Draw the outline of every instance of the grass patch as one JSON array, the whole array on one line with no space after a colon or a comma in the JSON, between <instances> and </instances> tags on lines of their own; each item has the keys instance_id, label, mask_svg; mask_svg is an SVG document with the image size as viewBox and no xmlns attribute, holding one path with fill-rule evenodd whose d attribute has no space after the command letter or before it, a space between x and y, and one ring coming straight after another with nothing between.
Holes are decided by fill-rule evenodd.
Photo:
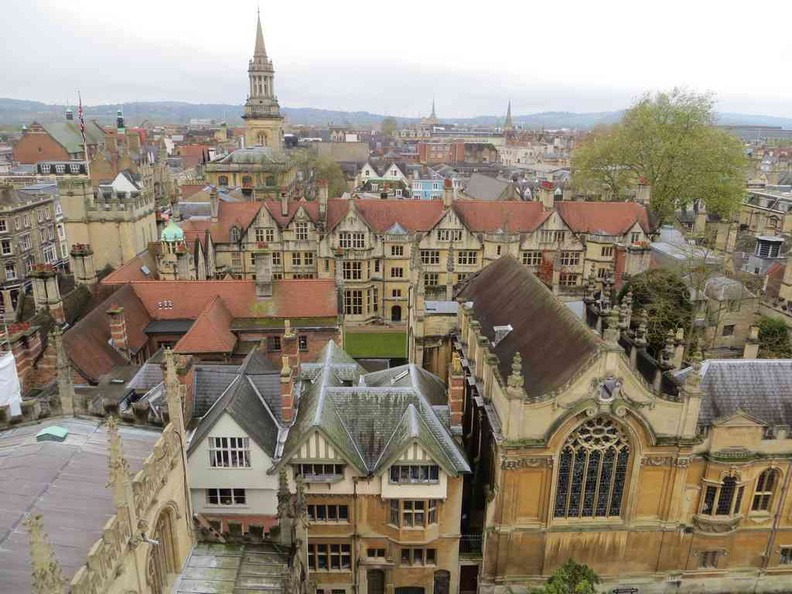
<instances>
[{"instance_id":1,"label":"grass patch","mask_svg":"<svg viewBox=\"0 0 792 594\"><path fill-rule=\"evenodd\" d=\"M407 337L406 333L360 333L346 332L344 338L344 349L347 353L356 358L406 358Z\"/></svg>"}]
</instances>

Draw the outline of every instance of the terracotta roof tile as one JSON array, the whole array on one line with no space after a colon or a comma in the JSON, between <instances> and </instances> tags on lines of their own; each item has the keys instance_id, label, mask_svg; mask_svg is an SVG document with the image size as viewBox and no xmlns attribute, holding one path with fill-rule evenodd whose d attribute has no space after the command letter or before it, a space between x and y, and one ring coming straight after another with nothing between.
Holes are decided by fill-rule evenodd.
<instances>
[{"instance_id":1,"label":"terracotta roof tile","mask_svg":"<svg viewBox=\"0 0 792 594\"><path fill-rule=\"evenodd\" d=\"M110 338L109 319L105 312L115 304L123 307L129 345L134 354L147 343L147 337L143 331L151 320L146 308L131 285L124 285L63 334L63 340L66 351L76 369L87 379L92 382L97 382L102 375L109 372L114 366L128 364L127 360L113 347L109 344Z\"/></svg>"},{"instance_id":2,"label":"terracotta roof tile","mask_svg":"<svg viewBox=\"0 0 792 594\"><path fill-rule=\"evenodd\" d=\"M206 187L206 184L183 184L181 186L182 198L186 200L187 199L194 194L202 190Z\"/></svg>"},{"instance_id":3,"label":"terracotta roof tile","mask_svg":"<svg viewBox=\"0 0 792 594\"><path fill-rule=\"evenodd\" d=\"M335 286L333 279L296 279L292 280L277 280L273 282L273 297L266 299L257 299L255 281L251 280L169 281L146 281L134 282L132 286L153 319L195 319L215 297L221 297L232 318L270 317L281 318L314 317L332 317L338 314Z\"/></svg>"},{"instance_id":4,"label":"terracotta roof tile","mask_svg":"<svg viewBox=\"0 0 792 594\"><path fill-rule=\"evenodd\" d=\"M221 297L215 296L206 306L189 330L178 342L174 348L175 352L184 354L193 353L228 353L232 352L237 341L237 337L229 330L232 318Z\"/></svg>"},{"instance_id":5,"label":"terracotta roof tile","mask_svg":"<svg viewBox=\"0 0 792 594\"><path fill-rule=\"evenodd\" d=\"M382 233L388 231L394 224L398 223L410 232L419 231L428 231L440 220L444 213L442 201L371 200L371 199L356 200L356 206L362 217L376 232Z\"/></svg>"},{"instance_id":6,"label":"terracotta roof tile","mask_svg":"<svg viewBox=\"0 0 792 594\"><path fill-rule=\"evenodd\" d=\"M544 210L542 204L538 202L528 202L506 201L497 202L483 201L461 201L454 204L453 208L463 223L473 232L493 232L499 230L515 233L531 232L541 225L552 212Z\"/></svg>"},{"instance_id":7,"label":"terracotta roof tile","mask_svg":"<svg viewBox=\"0 0 792 594\"><path fill-rule=\"evenodd\" d=\"M153 280L156 272L156 263L154 257L147 251L139 253L133 258L122 264L119 268L112 272L101 281L102 285L112 285L125 284L132 281L149 280ZM147 275L142 269L143 265L150 271Z\"/></svg>"},{"instance_id":8,"label":"terracotta roof tile","mask_svg":"<svg viewBox=\"0 0 792 594\"><path fill-rule=\"evenodd\" d=\"M621 235L627 232L638 222L647 233L651 228L645 206L632 202L575 202L563 201L556 203L556 209L567 224L573 231L581 233L603 233L609 235Z\"/></svg>"}]
</instances>

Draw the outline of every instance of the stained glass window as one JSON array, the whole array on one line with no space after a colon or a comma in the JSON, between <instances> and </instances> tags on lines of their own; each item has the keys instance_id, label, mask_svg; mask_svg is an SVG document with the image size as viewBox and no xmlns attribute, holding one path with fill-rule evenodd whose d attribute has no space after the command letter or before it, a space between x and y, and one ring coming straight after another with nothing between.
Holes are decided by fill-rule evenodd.
<instances>
[{"instance_id":1,"label":"stained glass window","mask_svg":"<svg viewBox=\"0 0 792 594\"><path fill-rule=\"evenodd\" d=\"M599 517L620 516L630 454L629 443L617 424L606 417L598 417L583 424L568 438L560 454L554 516L560 518Z\"/></svg>"}]
</instances>

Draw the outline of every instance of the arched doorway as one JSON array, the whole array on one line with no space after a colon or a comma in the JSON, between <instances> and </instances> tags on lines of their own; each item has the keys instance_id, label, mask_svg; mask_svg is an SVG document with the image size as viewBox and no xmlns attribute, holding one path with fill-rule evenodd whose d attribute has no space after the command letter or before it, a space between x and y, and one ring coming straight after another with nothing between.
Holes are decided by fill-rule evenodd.
<instances>
[{"instance_id":1,"label":"arched doorway","mask_svg":"<svg viewBox=\"0 0 792 594\"><path fill-rule=\"evenodd\" d=\"M401 306L397 305L396 305L391 308L391 319L393 322L397 322L401 321L402 317L402 310Z\"/></svg>"},{"instance_id":2,"label":"arched doorway","mask_svg":"<svg viewBox=\"0 0 792 594\"><path fill-rule=\"evenodd\" d=\"M172 509L165 509L160 512L154 531L148 537L160 544L150 545L147 567L147 580L152 594L165 594L170 582L170 576L178 572L177 563L173 513Z\"/></svg>"},{"instance_id":3,"label":"arched doorway","mask_svg":"<svg viewBox=\"0 0 792 594\"><path fill-rule=\"evenodd\" d=\"M385 574L383 570L377 569L372 569L367 571L367 594L384 594L385 590Z\"/></svg>"}]
</instances>

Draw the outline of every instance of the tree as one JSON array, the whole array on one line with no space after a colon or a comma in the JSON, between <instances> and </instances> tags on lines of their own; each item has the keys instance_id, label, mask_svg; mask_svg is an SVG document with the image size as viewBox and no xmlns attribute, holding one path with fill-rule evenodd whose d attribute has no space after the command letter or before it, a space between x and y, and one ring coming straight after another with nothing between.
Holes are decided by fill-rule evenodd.
<instances>
[{"instance_id":1,"label":"tree","mask_svg":"<svg viewBox=\"0 0 792 594\"><path fill-rule=\"evenodd\" d=\"M328 157L319 157L314 163L314 173L316 181L328 182L329 195L331 198L340 196L348 190L346 178L338 163Z\"/></svg>"},{"instance_id":2,"label":"tree","mask_svg":"<svg viewBox=\"0 0 792 594\"><path fill-rule=\"evenodd\" d=\"M651 206L662 219L667 218L677 209L702 199L709 212L728 217L739 205L742 198L748 164L740 141L725 131L714 127L715 115L712 94L698 94L675 89L670 92L646 94L626 111L621 121L608 129L592 132L572 154L573 175L577 187L588 190L598 187L608 197L621 198L639 182L651 186Z\"/></svg>"},{"instance_id":3,"label":"tree","mask_svg":"<svg viewBox=\"0 0 792 594\"><path fill-rule=\"evenodd\" d=\"M669 269L654 269L632 276L622 289L620 299L631 289L633 297L632 307L634 314L646 309L648 317L648 343L654 353L659 353L664 346L669 330L675 330L681 327L687 332L691 325L693 308L690 300L688 287L679 275ZM688 336L688 341L693 337Z\"/></svg>"},{"instance_id":4,"label":"tree","mask_svg":"<svg viewBox=\"0 0 792 594\"><path fill-rule=\"evenodd\" d=\"M394 136L397 129L397 121L392 117L387 117L382 120L381 126L383 135L388 136Z\"/></svg>"},{"instance_id":5,"label":"tree","mask_svg":"<svg viewBox=\"0 0 792 594\"><path fill-rule=\"evenodd\" d=\"M553 573L543 588L533 590L531 594L595 594L596 590L595 586L600 583L600 579L596 573L585 564L578 564L573 559L569 559L559 568Z\"/></svg>"},{"instance_id":6,"label":"tree","mask_svg":"<svg viewBox=\"0 0 792 594\"><path fill-rule=\"evenodd\" d=\"M762 317L758 323L759 329L759 352L761 357L766 358L792 358L792 344L790 340L789 330L784 321L780 319L767 317Z\"/></svg>"}]
</instances>

